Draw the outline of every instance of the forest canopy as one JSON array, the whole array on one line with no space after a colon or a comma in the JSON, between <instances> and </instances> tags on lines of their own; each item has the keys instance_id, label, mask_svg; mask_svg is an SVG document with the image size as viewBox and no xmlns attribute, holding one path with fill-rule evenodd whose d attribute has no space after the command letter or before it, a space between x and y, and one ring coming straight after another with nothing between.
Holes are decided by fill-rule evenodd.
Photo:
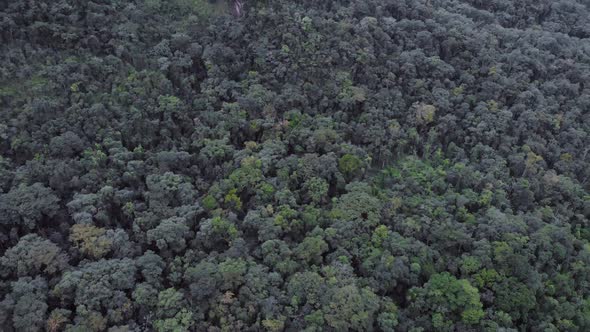
<instances>
[{"instance_id":1,"label":"forest canopy","mask_svg":"<svg viewBox=\"0 0 590 332\"><path fill-rule=\"evenodd\" d=\"M176 331L590 331L590 3L586 0L266 0L25 0L0 3L0 331Z\"/></svg>"}]
</instances>

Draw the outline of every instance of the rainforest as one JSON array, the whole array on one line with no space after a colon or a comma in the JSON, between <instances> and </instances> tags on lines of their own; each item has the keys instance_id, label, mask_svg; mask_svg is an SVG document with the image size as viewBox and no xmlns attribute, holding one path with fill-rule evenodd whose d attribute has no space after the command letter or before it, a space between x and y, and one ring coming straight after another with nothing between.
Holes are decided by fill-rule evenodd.
<instances>
[{"instance_id":1,"label":"rainforest","mask_svg":"<svg viewBox=\"0 0 590 332\"><path fill-rule=\"evenodd\" d=\"M579 331L590 331L590 1L581 0L0 0L0 331L136 332L332 331Z\"/></svg>"}]
</instances>

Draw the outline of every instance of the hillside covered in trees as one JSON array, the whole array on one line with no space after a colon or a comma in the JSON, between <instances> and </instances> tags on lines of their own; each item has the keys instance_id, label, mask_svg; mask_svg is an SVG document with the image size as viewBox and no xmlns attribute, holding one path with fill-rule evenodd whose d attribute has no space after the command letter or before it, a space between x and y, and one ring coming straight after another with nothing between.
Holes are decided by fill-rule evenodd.
<instances>
[{"instance_id":1,"label":"hillside covered in trees","mask_svg":"<svg viewBox=\"0 0 590 332\"><path fill-rule=\"evenodd\" d=\"M0 2L0 331L146 331L169 332L198 331L590 331L590 1L584 0L228 0L24 0Z\"/></svg>"}]
</instances>

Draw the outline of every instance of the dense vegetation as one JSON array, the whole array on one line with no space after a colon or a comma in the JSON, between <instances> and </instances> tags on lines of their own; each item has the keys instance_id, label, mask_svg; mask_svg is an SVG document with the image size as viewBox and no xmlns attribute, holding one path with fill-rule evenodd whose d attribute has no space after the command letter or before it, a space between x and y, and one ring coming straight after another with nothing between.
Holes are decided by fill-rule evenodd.
<instances>
[{"instance_id":1,"label":"dense vegetation","mask_svg":"<svg viewBox=\"0 0 590 332\"><path fill-rule=\"evenodd\" d=\"M232 13L233 3L204 0L24 0L0 3L0 331L12 331L590 331L590 3L586 0L301 0L243 1L243 13Z\"/></svg>"}]
</instances>

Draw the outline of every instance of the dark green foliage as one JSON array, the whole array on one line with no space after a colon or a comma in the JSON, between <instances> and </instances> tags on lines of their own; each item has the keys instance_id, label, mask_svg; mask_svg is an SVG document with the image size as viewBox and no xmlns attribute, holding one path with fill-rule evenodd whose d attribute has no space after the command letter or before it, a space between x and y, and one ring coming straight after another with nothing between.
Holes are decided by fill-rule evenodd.
<instances>
[{"instance_id":1,"label":"dark green foliage","mask_svg":"<svg viewBox=\"0 0 590 332\"><path fill-rule=\"evenodd\" d=\"M173 217L162 221L157 227L147 232L147 240L150 242L155 242L156 246L161 250L171 250L177 252L183 251L186 247L186 243L185 238L189 236L189 229L185 222L184 218Z\"/></svg>"},{"instance_id":2,"label":"dark green foliage","mask_svg":"<svg viewBox=\"0 0 590 332\"><path fill-rule=\"evenodd\" d=\"M5 331L590 331L590 16L587 1L363 0L334 1L180 0L96 1L2 1L0 7L0 330Z\"/></svg>"},{"instance_id":3,"label":"dark green foliage","mask_svg":"<svg viewBox=\"0 0 590 332\"><path fill-rule=\"evenodd\" d=\"M456 328L455 324L477 325L484 316L483 306L480 300L480 295L477 288L473 287L467 280L462 279L458 280L447 272L432 275L426 284L420 288L412 288L409 292L410 299L413 303L410 308L425 315L424 323L426 328L440 330L452 330Z\"/></svg>"},{"instance_id":4,"label":"dark green foliage","mask_svg":"<svg viewBox=\"0 0 590 332\"><path fill-rule=\"evenodd\" d=\"M32 276L40 274L53 275L62 272L68 265L68 258L55 243L42 238L35 234L31 234L21 237L19 241L14 247L7 249L0 261L3 277L8 277L9 275L24 276L28 275Z\"/></svg>"},{"instance_id":5,"label":"dark green foliage","mask_svg":"<svg viewBox=\"0 0 590 332\"><path fill-rule=\"evenodd\" d=\"M46 187L40 183L36 183L30 186L22 185L15 187L5 194L0 194L0 224L8 226L15 226L30 230L34 228L45 218L54 216L59 208L59 203L60 199L53 193L52 189Z\"/></svg>"},{"instance_id":6,"label":"dark green foliage","mask_svg":"<svg viewBox=\"0 0 590 332\"><path fill-rule=\"evenodd\" d=\"M348 176L352 176L359 172L362 166L362 161L356 156L350 154L346 154L339 159L338 163L338 167L340 171L344 174Z\"/></svg>"},{"instance_id":7,"label":"dark green foliage","mask_svg":"<svg viewBox=\"0 0 590 332\"><path fill-rule=\"evenodd\" d=\"M47 281L41 277L37 277L33 279L30 277L23 277L11 283L11 291L0 304L0 311L4 312L0 317L2 326L8 328L13 327L18 331L42 331L45 324L46 313L48 308L47 301ZM11 319L6 316L11 314Z\"/></svg>"},{"instance_id":8,"label":"dark green foliage","mask_svg":"<svg viewBox=\"0 0 590 332\"><path fill-rule=\"evenodd\" d=\"M74 304L83 310L77 309L78 318L76 325L82 328L97 330L108 321L115 323L121 323L130 317L132 306L130 299L127 293L134 288L136 277L136 269L134 260L126 258L122 259L103 260L89 263L82 263L77 270L65 272L62 278L51 291L51 295L61 299L61 304L67 308Z\"/></svg>"}]
</instances>

